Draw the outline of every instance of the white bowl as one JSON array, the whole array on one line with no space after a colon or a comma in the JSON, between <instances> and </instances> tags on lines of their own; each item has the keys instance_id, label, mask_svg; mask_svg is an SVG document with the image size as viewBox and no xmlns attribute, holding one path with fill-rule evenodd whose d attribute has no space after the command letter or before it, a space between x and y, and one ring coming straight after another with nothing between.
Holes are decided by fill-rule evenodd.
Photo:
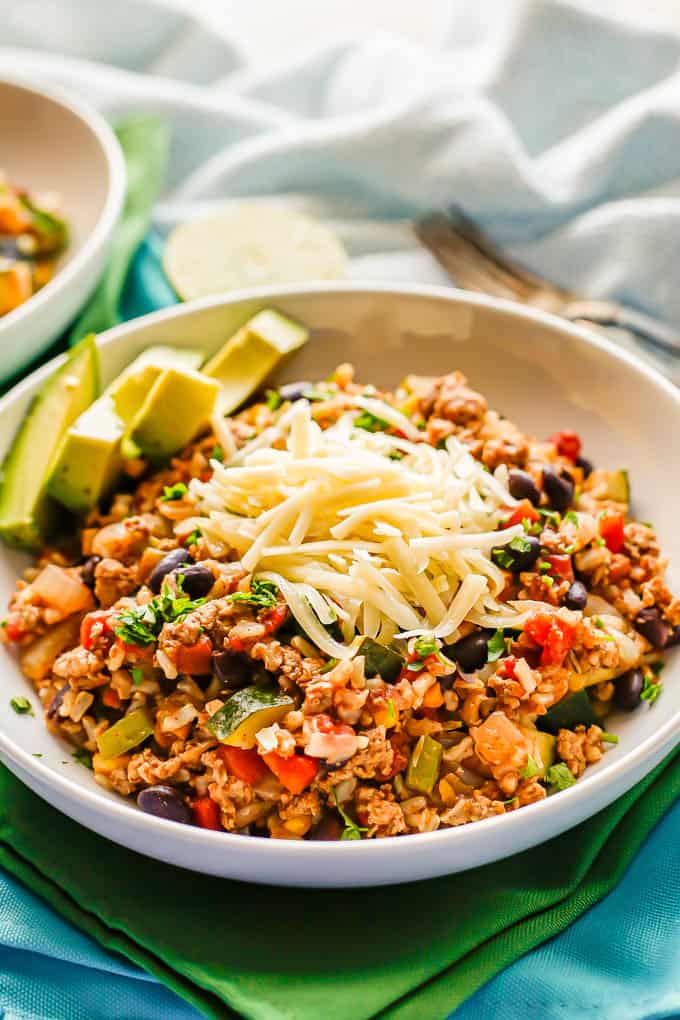
<instances>
[{"instance_id":1,"label":"white bowl","mask_svg":"<svg viewBox=\"0 0 680 1020\"><path fill-rule=\"evenodd\" d=\"M126 171L121 149L110 127L96 112L58 91L40 89L16 80L0 80L0 168L11 182L33 191L54 191L60 195L62 212L70 231L70 246L60 259L53 279L28 301L0 318L0 379L8 378L47 348L76 315L94 289L103 271L114 229L122 211L126 186Z\"/></svg>"},{"instance_id":2,"label":"white bowl","mask_svg":"<svg viewBox=\"0 0 680 1020\"><path fill-rule=\"evenodd\" d=\"M574 428L584 437L586 454L602 465L630 468L636 515L656 524L665 552L680 565L680 539L676 508L680 470L680 446L667 440L680 432L680 394L660 376L604 341L550 316L512 304L444 289L367 286L348 284L250 292L236 297L208 299L159 312L109 331L100 338L105 382L148 345L163 343L215 350L242 322L263 307L273 305L313 327L313 339L284 370L285 380L323 378L339 361L354 361L360 379L390 386L408 372L441 373L460 367L501 411L541 437L561 428ZM153 818L95 784L92 774L72 761L68 747L46 731L35 694L36 718L11 712L9 698L31 692L9 650L2 651L3 693L0 703L0 757L22 780L52 805L100 834L137 851L200 872L263 883L322 887L388 884L461 871L529 848L571 827L603 808L649 772L676 744L680 730L680 661L670 654L663 693L654 705L612 719L608 727L620 734L620 742L571 789L519 811L457 828L426 834L358 842L289 842L217 833ZM6 448L36 389L55 367L57 360L25 380L0 402L0 449ZM7 601L23 558L0 549L0 599Z\"/></svg>"}]
</instances>

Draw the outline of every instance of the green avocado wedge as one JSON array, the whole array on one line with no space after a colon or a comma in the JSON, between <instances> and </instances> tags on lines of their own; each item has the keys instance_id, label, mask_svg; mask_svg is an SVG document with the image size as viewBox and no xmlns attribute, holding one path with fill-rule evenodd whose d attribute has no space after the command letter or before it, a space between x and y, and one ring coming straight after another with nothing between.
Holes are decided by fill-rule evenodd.
<instances>
[{"instance_id":1,"label":"green avocado wedge","mask_svg":"<svg viewBox=\"0 0 680 1020\"><path fill-rule=\"evenodd\" d=\"M52 498L75 513L85 513L112 491L123 469L125 453L122 449L122 442L127 428L159 378L173 366L180 372L190 373L201 362L203 355L199 351L157 347L143 353L109 385L101 397L89 406L68 428L56 457L48 483L48 492Z\"/></svg>"},{"instance_id":2,"label":"green avocado wedge","mask_svg":"<svg viewBox=\"0 0 680 1020\"><path fill-rule=\"evenodd\" d=\"M248 321L203 367L202 372L222 384L220 407L225 414L230 414L238 407L261 385L283 358L305 344L309 337L309 330L273 309L265 309Z\"/></svg>"},{"instance_id":3,"label":"green avocado wedge","mask_svg":"<svg viewBox=\"0 0 680 1020\"><path fill-rule=\"evenodd\" d=\"M7 544L31 550L39 549L50 535L58 517L58 509L47 494L47 481L62 437L76 419L97 397L99 390L99 359L94 335L89 335L72 348L65 363L49 378L35 397L14 440L2 467L2 482L0 496L0 535Z\"/></svg>"},{"instance_id":4,"label":"green avocado wedge","mask_svg":"<svg viewBox=\"0 0 680 1020\"><path fill-rule=\"evenodd\" d=\"M156 463L167 459L187 445L208 424L220 390L219 382L197 371L191 371L184 367L170 367L160 373L146 394L143 402L130 422L123 441L122 452L127 459L143 456Z\"/></svg>"}]
</instances>

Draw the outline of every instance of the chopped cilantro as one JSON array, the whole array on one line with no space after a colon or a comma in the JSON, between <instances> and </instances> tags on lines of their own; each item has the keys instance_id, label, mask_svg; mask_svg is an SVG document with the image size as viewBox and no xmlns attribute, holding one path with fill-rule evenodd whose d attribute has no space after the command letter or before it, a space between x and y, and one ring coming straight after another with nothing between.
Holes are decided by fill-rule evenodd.
<instances>
[{"instance_id":1,"label":"chopped cilantro","mask_svg":"<svg viewBox=\"0 0 680 1020\"><path fill-rule=\"evenodd\" d=\"M200 537L201 537L202 533L199 528L195 528L186 538L184 542L185 546L189 546L197 542Z\"/></svg>"},{"instance_id":2,"label":"chopped cilantro","mask_svg":"<svg viewBox=\"0 0 680 1020\"><path fill-rule=\"evenodd\" d=\"M389 698L387 704L387 721L389 725L394 725L397 720L397 715L393 699Z\"/></svg>"},{"instance_id":3,"label":"chopped cilantro","mask_svg":"<svg viewBox=\"0 0 680 1020\"><path fill-rule=\"evenodd\" d=\"M385 431L390 428L389 423L368 411L363 411L354 421L354 426L373 433L381 431Z\"/></svg>"},{"instance_id":4,"label":"chopped cilantro","mask_svg":"<svg viewBox=\"0 0 680 1020\"><path fill-rule=\"evenodd\" d=\"M224 452L222 446L219 444L215 444L210 454L210 458L221 462L224 460Z\"/></svg>"},{"instance_id":5,"label":"chopped cilantro","mask_svg":"<svg viewBox=\"0 0 680 1020\"><path fill-rule=\"evenodd\" d=\"M43 756L43 754L41 753L36 752L32 753L32 756L38 758L42 758Z\"/></svg>"},{"instance_id":6,"label":"chopped cilantro","mask_svg":"<svg viewBox=\"0 0 680 1020\"><path fill-rule=\"evenodd\" d=\"M548 575L544 575L542 579L544 584L548 586L548 587L552 587L553 586L555 582L553 577Z\"/></svg>"},{"instance_id":7,"label":"chopped cilantro","mask_svg":"<svg viewBox=\"0 0 680 1020\"><path fill-rule=\"evenodd\" d=\"M649 676L645 674L643 689L640 695L640 699L648 702L652 705L659 696L661 694L663 683L659 681L652 681Z\"/></svg>"},{"instance_id":8,"label":"chopped cilantro","mask_svg":"<svg viewBox=\"0 0 680 1020\"><path fill-rule=\"evenodd\" d=\"M599 536L594 539L594 544L599 547L602 547L606 545L605 539L600 536Z\"/></svg>"},{"instance_id":9,"label":"chopped cilantro","mask_svg":"<svg viewBox=\"0 0 680 1020\"><path fill-rule=\"evenodd\" d=\"M560 763L550 767L547 772L546 776L546 780L549 786L558 792L566 789L575 784L576 780L573 774L566 764Z\"/></svg>"},{"instance_id":10,"label":"chopped cilantro","mask_svg":"<svg viewBox=\"0 0 680 1020\"><path fill-rule=\"evenodd\" d=\"M241 601L260 608L271 608L276 604L278 589L274 583L269 581L254 578L251 583L251 590L247 592L236 592L226 597L233 601Z\"/></svg>"},{"instance_id":11,"label":"chopped cilantro","mask_svg":"<svg viewBox=\"0 0 680 1020\"><path fill-rule=\"evenodd\" d=\"M646 527L654 531L654 527L653 523L649 522L639 522L641 523Z\"/></svg>"},{"instance_id":12,"label":"chopped cilantro","mask_svg":"<svg viewBox=\"0 0 680 1020\"><path fill-rule=\"evenodd\" d=\"M492 548L491 553L491 557L494 563L503 568L511 570L515 567L518 561L517 553L520 557L525 553L531 550L532 545L524 535L517 535L507 543L505 545Z\"/></svg>"},{"instance_id":13,"label":"chopped cilantro","mask_svg":"<svg viewBox=\"0 0 680 1020\"><path fill-rule=\"evenodd\" d=\"M418 430L423 431L427 428L427 422L422 418L418 418L413 421L413 423Z\"/></svg>"},{"instance_id":14,"label":"chopped cilantro","mask_svg":"<svg viewBox=\"0 0 680 1020\"><path fill-rule=\"evenodd\" d=\"M10 700L10 705L17 714L27 714L34 715L34 712L30 702L26 697L21 696L15 697Z\"/></svg>"},{"instance_id":15,"label":"chopped cilantro","mask_svg":"<svg viewBox=\"0 0 680 1020\"><path fill-rule=\"evenodd\" d=\"M188 489L185 483L181 482L177 482L171 486L163 486L163 494L161 497L161 501L172 501L182 499L188 493Z\"/></svg>"},{"instance_id":16,"label":"chopped cilantro","mask_svg":"<svg viewBox=\"0 0 680 1020\"><path fill-rule=\"evenodd\" d=\"M614 744L618 744L619 740L618 735L604 731L601 734L601 740L606 743Z\"/></svg>"},{"instance_id":17,"label":"chopped cilantro","mask_svg":"<svg viewBox=\"0 0 680 1020\"><path fill-rule=\"evenodd\" d=\"M543 573L548 572L552 569L550 562L544 560L540 560L538 564L539 571Z\"/></svg>"},{"instance_id":18,"label":"chopped cilantro","mask_svg":"<svg viewBox=\"0 0 680 1020\"><path fill-rule=\"evenodd\" d=\"M0 627L4 629L7 627L8 623L7 619L2 619L0 622Z\"/></svg>"},{"instance_id":19,"label":"chopped cilantro","mask_svg":"<svg viewBox=\"0 0 680 1020\"><path fill-rule=\"evenodd\" d=\"M134 684L138 687L144 680L144 670L140 667L133 667L131 673Z\"/></svg>"},{"instance_id":20,"label":"chopped cilantro","mask_svg":"<svg viewBox=\"0 0 680 1020\"><path fill-rule=\"evenodd\" d=\"M266 405L270 410L275 411L281 406L282 400L280 392L275 389L267 389L265 397L266 397L265 401Z\"/></svg>"},{"instance_id":21,"label":"chopped cilantro","mask_svg":"<svg viewBox=\"0 0 680 1020\"><path fill-rule=\"evenodd\" d=\"M532 755L528 755L527 764L518 772L523 779L528 779L532 778L540 772L540 767Z\"/></svg>"},{"instance_id":22,"label":"chopped cilantro","mask_svg":"<svg viewBox=\"0 0 680 1020\"><path fill-rule=\"evenodd\" d=\"M333 797L335 805L345 824L345 828L340 838L342 840L361 840L363 832L368 832L367 828L359 826L344 810L337 799L337 794L335 788L333 788Z\"/></svg>"},{"instance_id":23,"label":"chopped cilantro","mask_svg":"<svg viewBox=\"0 0 680 1020\"><path fill-rule=\"evenodd\" d=\"M658 660L650 665L650 669L655 676L659 676L663 669L664 669L665 663L663 660Z\"/></svg>"},{"instance_id":24,"label":"chopped cilantro","mask_svg":"<svg viewBox=\"0 0 680 1020\"><path fill-rule=\"evenodd\" d=\"M165 581L160 595L156 596L144 605L136 606L126 610L119 616L115 634L127 644L139 646L147 646L155 643L164 623L177 622L206 602L204 598L192 600L182 592L182 575L178 575L176 582L177 591L173 594Z\"/></svg>"},{"instance_id":25,"label":"chopped cilantro","mask_svg":"<svg viewBox=\"0 0 680 1020\"><path fill-rule=\"evenodd\" d=\"M92 755L83 748L78 748L72 755L73 759L78 763L89 769L93 770Z\"/></svg>"},{"instance_id":26,"label":"chopped cilantro","mask_svg":"<svg viewBox=\"0 0 680 1020\"><path fill-rule=\"evenodd\" d=\"M600 617L594 617L593 622L596 627L601 630L605 630L605 625L603 621Z\"/></svg>"},{"instance_id":27,"label":"chopped cilantro","mask_svg":"<svg viewBox=\"0 0 680 1020\"><path fill-rule=\"evenodd\" d=\"M559 527L561 522L561 518L559 513L541 508L539 508L538 513L546 519L546 523L556 531Z\"/></svg>"},{"instance_id":28,"label":"chopped cilantro","mask_svg":"<svg viewBox=\"0 0 680 1020\"><path fill-rule=\"evenodd\" d=\"M414 646L414 650L417 656L421 659L423 659L430 655L438 654L439 650L439 646L437 641L432 635L424 635L417 639Z\"/></svg>"},{"instance_id":29,"label":"chopped cilantro","mask_svg":"<svg viewBox=\"0 0 680 1020\"><path fill-rule=\"evenodd\" d=\"M402 460L405 456L404 452L397 450L392 450L388 455L389 459L396 461Z\"/></svg>"},{"instance_id":30,"label":"chopped cilantro","mask_svg":"<svg viewBox=\"0 0 680 1020\"><path fill-rule=\"evenodd\" d=\"M568 521L578 527L579 525L579 520L578 516L575 511L569 509L564 516L564 520Z\"/></svg>"},{"instance_id":31,"label":"chopped cilantro","mask_svg":"<svg viewBox=\"0 0 680 1020\"><path fill-rule=\"evenodd\" d=\"M528 530L528 533L536 536L540 535L542 530L542 526L540 522L534 522Z\"/></svg>"},{"instance_id":32,"label":"chopped cilantro","mask_svg":"<svg viewBox=\"0 0 680 1020\"><path fill-rule=\"evenodd\" d=\"M498 628L487 643L487 662L496 662L501 656L505 649L505 644L504 631Z\"/></svg>"},{"instance_id":33,"label":"chopped cilantro","mask_svg":"<svg viewBox=\"0 0 680 1020\"><path fill-rule=\"evenodd\" d=\"M564 553L570 555L574 553L576 549L576 544L574 543L564 548Z\"/></svg>"}]
</instances>

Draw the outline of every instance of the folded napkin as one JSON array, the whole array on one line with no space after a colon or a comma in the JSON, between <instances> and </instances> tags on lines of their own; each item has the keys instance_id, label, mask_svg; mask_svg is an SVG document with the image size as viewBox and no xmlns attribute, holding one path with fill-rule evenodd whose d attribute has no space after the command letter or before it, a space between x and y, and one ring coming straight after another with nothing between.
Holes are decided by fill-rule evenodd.
<instances>
[{"instance_id":1,"label":"folded napkin","mask_svg":"<svg viewBox=\"0 0 680 1020\"><path fill-rule=\"evenodd\" d=\"M276 889L201 876L144 858L89 832L48 806L0 767L0 864L108 948L145 968L205 1014L219 1019L242 1015L252 1020L364 1020L375 1017L403 1020L444 1017L504 966L561 930L611 890L653 826L672 804L680 784L680 751L618 801L577 828L533 850L465 874L391 888L331 891Z\"/></svg>"},{"instance_id":2,"label":"folded napkin","mask_svg":"<svg viewBox=\"0 0 680 1020\"><path fill-rule=\"evenodd\" d=\"M454 198L515 254L573 288L627 300L653 315L680 322L680 296L664 282L680 237L680 151L674 143L674 96L680 83L678 39L623 29L556 4L520 2L502 12L484 3L456 14L442 5L441 49L433 54L388 38L338 42L263 74L237 70L234 49L157 2L118 0L96 25L86 0L54 0L39 53L0 47L0 66L75 88L115 118L131 113L158 116L172 129L164 192L151 213L152 227L126 278L125 269L143 232L162 157L163 139L156 131L121 133L132 170L149 157L149 174L136 171L109 273L75 329L99 328L174 300L158 264L163 235L175 222L231 196L250 195L261 201L283 201L325 217L339 230L352 255L353 276L443 283L444 276L426 253L414 249L407 218ZM538 849L458 877L394 889L333 893L265 889L194 876L146 860L100 839L46 807L3 770L0 774L0 863L72 922L156 976L208 1015L265 1018L443 1017L503 967L563 928L612 888L651 828L673 801L680 776L677 758L594 819ZM585 1008L614 1019L647 1016L622 980L597 1007L585 992L605 970L606 932L601 951L582 964L577 993L550 1000L549 989L560 982L560 936L541 988L541 1016L581 1017ZM517 983L498 999L499 978L459 1007L460 1016L522 1015L528 987L538 990L530 957L511 968ZM2 28L5 47L36 45L38 0L12 7ZM53 1018L126 1016L124 1009L89 1000L84 993ZM651 892L646 913L635 920L651 953L661 936ZM48 966L28 981L33 1002L44 1002ZM161 990L145 1016L172 1015ZM97 950L80 947L78 963L98 968ZM627 929L629 902L620 904L615 930ZM46 1019L37 1004L16 1014ZM535 95L551 95L550 110L535 104ZM644 974L654 1006L653 969ZM124 983L131 971L111 962ZM0 903L13 892L0 882ZM663 895L679 895L677 881Z\"/></svg>"}]
</instances>

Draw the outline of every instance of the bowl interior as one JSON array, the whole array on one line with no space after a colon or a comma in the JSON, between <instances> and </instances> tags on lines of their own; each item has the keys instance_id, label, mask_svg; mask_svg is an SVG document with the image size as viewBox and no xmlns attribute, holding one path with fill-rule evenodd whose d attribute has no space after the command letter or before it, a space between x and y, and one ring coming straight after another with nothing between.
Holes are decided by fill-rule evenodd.
<instances>
[{"instance_id":1,"label":"bowl interior","mask_svg":"<svg viewBox=\"0 0 680 1020\"><path fill-rule=\"evenodd\" d=\"M70 227L70 243L60 262L62 266L73 260L96 225L103 211L110 186L110 169L100 141L90 126L66 105L46 95L19 84L0 81L0 137L2 141L0 168L11 182L32 191L58 193L62 213Z\"/></svg>"},{"instance_id":2,"label":"bowl interior","mask_svg":"<svg viewBox=\"0 0 680 1020\"><path fill-rule=\"evenodd\" d=\"M311 326L313 340L278 373L281 380L323 378L340 362L354 362L358 379L389 387L407 373L436 374L460 368L495 407L528 431L544 437L558 429L576 429L583 438L585 455L604 467L626 467L631 475L634 513L641 519L653 521L673 566L670 576L678 589L680 544L676 507L680 474L680 445L669 441L680 427L680 400L673 388L626 356L617 356L609 349L550 318L473 297L426 289L404 293L341 286L330 290L285 292L242 300L210 301L179 307L115 329L101 340L105 383L149 344L164 343L199 347L210 354L257 309L273 305ZM0 736L27 753L22 764L30 766L30 754L41 754L40 763L103 798L109 796L95 784L91 774L73 762L65 746L46 732L35 694L36 717L14 715L6 705L11 696L30 693L10 651L0 649L4 699L0 705ZM575 789L586 790L594 775L610 769L647 741L651 747L663 727L666 745L677 739L680 717L680 659L669 656L663 695L654 705L611 720L609 727L620 734L620 741ZM5 451L36 387L30 379L0 403L0 452ZM2 548L0 552L0 601L6 604L24 558ZM449 839L465 839L464 830L448 830ZM40 767L42 784L50 778Z\"/></svg>"}]
</instances>

